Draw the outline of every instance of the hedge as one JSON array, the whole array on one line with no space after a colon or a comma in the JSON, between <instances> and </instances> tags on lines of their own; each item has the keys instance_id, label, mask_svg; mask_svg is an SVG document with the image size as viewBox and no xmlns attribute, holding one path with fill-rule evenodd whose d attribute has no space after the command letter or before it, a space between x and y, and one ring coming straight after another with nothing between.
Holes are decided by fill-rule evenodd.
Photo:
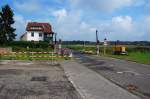
<instances>
[{"instance_id":1,"label":"hedge","mask_svg":"<svg viewBox=\"0 0 150 99\"><path fill-rule=\"evenodd\" d=\"M1 44L0 46L3 47L12 47L12 50L15 51L38 51L36 52L42 51L46 51L53 50L53 49L51 46L50 48L48 42L44 42L42 41L38 42L34 42L30 41L31 42L27 41L12 41L14 42L10 42L2 46Z\"/></svg>"},{"instance_id":2,"label":"hedge","mask_svg":"<svg viewBox=\"0 0 150 99\"><path fill-rule=\"evenodd\" d=\"M48 46L48 42L41 42L43 41L39 42L35 42L25 41L12 41L14 42L10 42L4 45L5 46L10 46L11 47L16 46L25 48L29 47L30 48L48 48L49 44Z\"/></svg>"}]
</instances>

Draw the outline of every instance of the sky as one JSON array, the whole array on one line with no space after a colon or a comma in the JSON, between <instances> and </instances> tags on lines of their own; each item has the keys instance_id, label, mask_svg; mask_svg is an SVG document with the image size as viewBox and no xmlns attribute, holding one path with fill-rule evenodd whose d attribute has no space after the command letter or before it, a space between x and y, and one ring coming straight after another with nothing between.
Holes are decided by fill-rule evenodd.
<instances>
[{"instance_id":1,"label":"sky","mask_svg":"<svg viewBox=\"0 0 150 99\"><path fill-rule=\"evenodd\" d=\"M96 37L95 36L95 31L98 30L99 34L98 33L100 41L103 41L105 37L106 38L111 41L119 40L126 41L150 41L150 0L0 0L0 7L1 7L7 4L11 7L14 12L14 16L15 24L13 25L16 29L17 39L26 31L25 29L28 22L49 22L52 26L54 32L58 34L58 38L60 38L63 40L78 40L95 41Z\"/></svg>"}]
</instances>

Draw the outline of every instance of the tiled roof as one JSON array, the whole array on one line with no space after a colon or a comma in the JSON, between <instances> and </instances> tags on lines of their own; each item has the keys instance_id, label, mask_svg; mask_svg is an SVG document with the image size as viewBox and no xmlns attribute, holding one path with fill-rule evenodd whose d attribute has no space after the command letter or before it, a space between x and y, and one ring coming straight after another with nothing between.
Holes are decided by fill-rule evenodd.
<instances>
[{"instance_id":1,"label":"tiled roof","mask_svg":"<svg viewBox=\"0 0 150 99\"><path fill-rule=\"evenodd\" d=\"M27 25L26 30L29 31L40 31L46 33L52 33L52 29L50 24L49 23L45 23L33 22L29 22Z\"/></svg>"}]
</instances>

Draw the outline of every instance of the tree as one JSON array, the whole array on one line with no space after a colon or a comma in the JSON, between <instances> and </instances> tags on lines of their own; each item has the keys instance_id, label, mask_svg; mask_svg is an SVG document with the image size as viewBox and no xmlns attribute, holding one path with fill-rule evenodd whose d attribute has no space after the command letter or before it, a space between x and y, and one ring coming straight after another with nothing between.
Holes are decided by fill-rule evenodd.
<instances>
[{"instance_id":1,"label":"tree","mask_svg":"<svg viewBox=\"0 0 150 99\"><path fill-rule=\"evenodd\" d=\"M0 13L0 44L5 44L6 43L14 40L16 36L16 34L14 33L16 29L11 26L15 23L13 22L15 22L13 18L14 14L12 10L9 6L10 5L4 5L6 6L2 7L2 11Z\"/></svg>"}]
</instances>

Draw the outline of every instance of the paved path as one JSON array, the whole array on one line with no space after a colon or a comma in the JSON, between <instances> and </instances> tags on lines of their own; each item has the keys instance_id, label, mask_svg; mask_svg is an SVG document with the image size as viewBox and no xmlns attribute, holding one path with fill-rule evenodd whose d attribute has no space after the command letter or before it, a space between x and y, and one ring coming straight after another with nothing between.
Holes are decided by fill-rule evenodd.
<instances>
[{"instance_id":1,"label":"paved path","mask_svg":"<svg viewBox=\"0 0 150 99\"><path fill-rule=\"evenodd\" d=\"M119 87L112 83L108 80L103 77L97 73L78 63L74 61L64 61L66 62L61 62L62 66L63 66L64 70L69 78L70 80L74 85L80 93L85 99L140 99L140 98Z\"/></svg>"}]
</instances>

